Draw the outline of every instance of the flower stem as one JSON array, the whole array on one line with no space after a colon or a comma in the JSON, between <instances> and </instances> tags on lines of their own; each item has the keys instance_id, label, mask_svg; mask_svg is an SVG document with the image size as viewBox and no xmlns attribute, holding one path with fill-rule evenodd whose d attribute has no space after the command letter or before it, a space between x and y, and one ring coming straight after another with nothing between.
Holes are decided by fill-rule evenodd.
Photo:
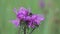
<instances>
[{"instance_id":1,"label":"flower stem","mask_svg":"<svg viewBox=\"0 0 60 34\"><path fill-rule=\"evenodd\" d=\"M24 34L26 34L26 26L24 26Z\"/></svg>"},{"instance_id":2,"label":"flower stem","mask_svg":"<svg viewBox=\"0 0 60 34\"><path fill-rule=\"evenodd\" d=\"M28 34L32 34L32 33L35 29L34 27L33 30Z\"/></svg>"},{"instance_id":3,"label":"flower stem","mask_svg":"<svg viewBox=\"0 0 60 34\"><path fill-rule=\"evenodd\" d=\"M18 28L18 34L20 34L21 30L20 26L21 27L20 24L21 25L19 21L19 27L20 25L19 30Z\"/></svg>"},{"instance_id":4,"label":"flower stem","mask_svg":"<svg viewBox=\"0 0 60 34\"><path fill-rule=\"evenodd\" d=\"M21 30L19 26L18 34L20 34L20 30Z\"/></svg>"}]
</instances>

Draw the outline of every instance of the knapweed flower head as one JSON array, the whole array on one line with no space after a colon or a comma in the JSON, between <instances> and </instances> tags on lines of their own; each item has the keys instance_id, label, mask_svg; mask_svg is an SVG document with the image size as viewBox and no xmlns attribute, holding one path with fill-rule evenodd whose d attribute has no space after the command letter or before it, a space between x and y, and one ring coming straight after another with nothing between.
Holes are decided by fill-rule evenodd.
<instances>
[{"instance_id":1,"label":"knapweed flower head","mask_svg":"<svg viewBox=\"0 0 60 34\"><path fill-rule=\"evenodd\" d=\"M34 27L40 24L40 22L44 20L44 17L43 16L34 14L35 15L32 15L30 19L31 19L29 25L29 27L35 28Z\"/></svg>"},{"instance_id":2,"label":"knapweed flower head","mask_svg":"<svg viewBox=\"0 0 60 34\"><path fill-rule=\"evenodd\" d=\"M44 16L41 15L33 14L27 9L23 7L21 7L16 11L16 9L14 11L16 13L16 19L15 20L11 20L11 21L14 25L17 26L17 27L21 25L21 22L24 25L25 24L27 26L32 28L34 28L36 25L39 25L41 21L43 21L44 20ZM23 22L23 23L22 22Z\"/></svg>"},{"instance_id":3,"label":"knapweed flower head","mask_svg":"<svg viewBox=\"0 0 60 34\"><path fill-rule=\"evenodd\" d=\"M45 6L45 4L44 0L40 0L39 2L39 6L42 8L46 7Z\"/></svg>"}]
</instances>

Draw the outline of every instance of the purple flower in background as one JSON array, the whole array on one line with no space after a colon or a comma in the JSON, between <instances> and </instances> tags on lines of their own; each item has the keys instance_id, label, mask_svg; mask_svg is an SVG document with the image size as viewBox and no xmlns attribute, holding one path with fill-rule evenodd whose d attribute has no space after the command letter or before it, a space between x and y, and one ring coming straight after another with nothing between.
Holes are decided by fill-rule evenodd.
<instances>
[{"instance_id":1,"label":"purple flower in background","mask_svg":"<svg viewBox=\"0 0 60 34\"><path fill-rule=\"evenodd\" d=\"M43 8L45 7L45 3L44 0L40 0L39 5L42 9Z\"/></svg>"}]
</instances>

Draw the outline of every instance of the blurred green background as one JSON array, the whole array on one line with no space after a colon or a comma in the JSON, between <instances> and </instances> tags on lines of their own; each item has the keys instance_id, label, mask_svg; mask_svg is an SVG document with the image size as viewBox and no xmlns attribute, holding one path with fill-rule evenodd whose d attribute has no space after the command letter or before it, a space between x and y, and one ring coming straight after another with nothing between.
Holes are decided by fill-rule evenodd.
<instances>
[{"instance_id":1,"label":"blurred green background","mask_svg":"<svg viewBox=\"0 0 60 34\"><path fill-rule=\"evenodd\" d=\"M44 8L40 8L39 5L39 0L0 0L0 34L16 34L17 30L17 28L15 28L13 24L8 21L16 18L15 12L14 14L13 9L16 8L17 8L17 11L19 7L20 8L22 6L26 8L30 8L29 7L31 8L31 12L37 14L44 14L45 18L46 19L42 22L41 23L40 27L35 30L32 34L60 34L60 0L44 0L45 4L45 7Z\"/></svg>"}]
</instances>

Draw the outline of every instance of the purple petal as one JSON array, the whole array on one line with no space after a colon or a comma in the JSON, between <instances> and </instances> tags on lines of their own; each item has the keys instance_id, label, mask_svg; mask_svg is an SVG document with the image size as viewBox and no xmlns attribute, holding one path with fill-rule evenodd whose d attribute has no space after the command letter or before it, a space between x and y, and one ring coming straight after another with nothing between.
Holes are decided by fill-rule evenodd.
<instances>
[{"instance_id":1,"label":"purple petal","mask_svg":"<svg viewBox=\"0 0 60 34\"><path fill-rule=\"evenodd\" d=\"M20 19L25 19L25 16L23 14L19 14L16 16Z\"/></svg>"},{"instance_id":2,"label":"purple petal","mask_svg":"<svg viewBox=\"0 0 60 34\"><path fill-rule=\"evenodd\" d=\"M30 22L31 19L30 15L29 17L28 15L25 19L25 20L29 20Z\"/></svg>"},{"instance_id":3,"label":"purple petal","mask_svg":"<svg viewBox=\"0 0 60 34\"><path fill-rule=\"evenodd\" d=\"M28 14L28 10L23 7L20 7L19 11L18 9L18 14L22 14L27 15Z\"/></svg>"},{"instance_id":4,"label":"purple petal","mask_svg":"<svg viewBox=\"0 0 60 34\"><path fill-rule=\"evenodd\" d=\"M35 26L36 25L32 24L34 22L29 22L28 28L29 27L34 28Z\"/></svg>"},{"instance_id":5,"label":"purple petal","mask_svg":"<svg viewBox=\"0 0 60 34\"><path fill-rule=\"evenodd\" d=\"M18 27L20 20L16 19L17 20L11 20L12 23L17 27Z\"/></svg>"},{"instance_id":6,"label":"purple petal","mask_svg":"<svg viewBox=\"0 0 60 34\"><path fill-rule=\"evenodd\" d=\"M43 21L44 19L44 15L42 15L38 14L37 17L38 20Z\"/></svg>"},{"instance_id":7,"label":"purple petal","mask_svg":"<svg viewBox=\"0 0 60 34\"><path fill-rule=\"evenodd\" d=\"M32 23L33 22L29 22L28 27L30 28Z\"/></svg>"},{"instance_id":8,"label":"purple petal","mask_svg":"<svg viewBox=\"0 0 60 34\"><path fill-rule=\"evenodd\" d=\"M43 19L45 18L41 15L32 15L32 20L35 24L39 25L41 21L45 20Z\"/></svg>"}]
</instances>

